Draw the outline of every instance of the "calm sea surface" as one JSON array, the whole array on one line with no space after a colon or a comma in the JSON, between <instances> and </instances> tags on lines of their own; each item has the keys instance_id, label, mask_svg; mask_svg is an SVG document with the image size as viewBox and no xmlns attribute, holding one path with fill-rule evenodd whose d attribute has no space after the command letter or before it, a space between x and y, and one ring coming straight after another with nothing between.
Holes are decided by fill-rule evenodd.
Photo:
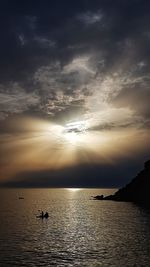
<instances>
[{"instance_id":1,"label":"calm sea surface","mask_svg":"<svg viewBox=\"0 0 150 267\"><path fill-rule=\"evenodd\" d=\"M83 189L75 191L64 189L2 189L0 193L0 266L57 266L84 266L89 267L100 266L104 267L108 266L123 267L129 266L146 267L150 266L150 211L137 206L131 203L91 200L92 195L102 194L107 195L114 192L116 190L96 189ZM49 212L50 216L48 219L39 219L35 217L41 210ZM19 199L19 197L24 197L24 199Z\"/></svg>"}]
</instances>

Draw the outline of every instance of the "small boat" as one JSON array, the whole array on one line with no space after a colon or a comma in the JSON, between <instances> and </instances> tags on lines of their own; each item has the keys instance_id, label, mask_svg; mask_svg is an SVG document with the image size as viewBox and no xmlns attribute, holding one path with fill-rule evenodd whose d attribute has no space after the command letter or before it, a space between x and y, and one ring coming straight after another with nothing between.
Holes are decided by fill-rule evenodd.
<instances>
[{"instance_id":1,"label":"small boat","mask_svg":"<svg viewBox=\"0 0 150 267\"><path fill-rule=\"evenodd\" d=\"M46 218L46 220L49 216L48 212L44 213L46 214L42 213L42 214L36 216L36 218L41 218L42 219Z\"/></svg>"}]
</instances>

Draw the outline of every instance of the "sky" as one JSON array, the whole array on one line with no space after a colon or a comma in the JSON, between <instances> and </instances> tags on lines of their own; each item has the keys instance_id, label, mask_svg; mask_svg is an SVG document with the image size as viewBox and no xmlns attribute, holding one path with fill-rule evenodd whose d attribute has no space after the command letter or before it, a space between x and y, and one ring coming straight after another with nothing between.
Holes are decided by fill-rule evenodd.
<instances>
[{"instance_id":1,"label":"sky","mask_svg":"<svg viewBox=\"0 0 150 267\"><path fill-rule=\"evenodd\" d=\"M150 2L145 0L78 0L74 1L60 0L50 1L46 0L28 1L6 0L0 2L0 155L0 186L21 187L119 187L131 180L142 167L144 162L149 158L150 141L149 137L150 111Z\"/></svg>"}]
</instances>

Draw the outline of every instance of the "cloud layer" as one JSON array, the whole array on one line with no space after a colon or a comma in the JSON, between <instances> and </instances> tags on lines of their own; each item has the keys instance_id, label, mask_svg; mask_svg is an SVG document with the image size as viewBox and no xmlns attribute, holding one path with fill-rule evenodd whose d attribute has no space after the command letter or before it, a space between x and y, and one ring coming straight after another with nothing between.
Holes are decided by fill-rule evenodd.
<instances>
[{"instance_id":1,"label":"cloud layer","mask_svg":"<svg viewBox=\"0 0 150 267\"><path fill-rule=\"evenodd\" d=\"M150 32L149 28L150 22L150 3L145 0L122 1L116 0L100 1L79 1L71 2L66 0L52 2L46 0L43 5L42 1L26 3L8 1L0 4L0 31L1 35L0 50L0 122L1 126L0 135L17 133L18 129L16 125L9 127L16 118L35 117L46 119L63 128L68 123L76 121L86 121L87 131L95 134L109 131L111 136L116 131L135 131L138 136L144 132L148 135L150 120L150 110L149 106L150 92Z\"/></svg>"}]
</instances>

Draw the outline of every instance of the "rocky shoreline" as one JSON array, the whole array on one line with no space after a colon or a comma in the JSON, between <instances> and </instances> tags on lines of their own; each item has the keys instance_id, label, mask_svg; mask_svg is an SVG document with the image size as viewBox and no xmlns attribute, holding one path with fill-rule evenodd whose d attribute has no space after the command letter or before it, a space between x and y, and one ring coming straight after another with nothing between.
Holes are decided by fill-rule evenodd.
<instances>
[{"instance_id":1,"label":"rocky shoreline","mask_svg":"<svg viewBox=\"0 0 150 267\"><path fill-rule=\"evenodd\" d=\"M98 200L107 200L120 201L124 201L140 203L146 205L150 205L149 202L150 204L150 160L147 160L144 165L144 169L139 173L137 175L131 182L124 187L118 190L114 195L110 195L105 197L102 195L98 195L93 197L93 199Z\"/></svg>"}]
</instances>

